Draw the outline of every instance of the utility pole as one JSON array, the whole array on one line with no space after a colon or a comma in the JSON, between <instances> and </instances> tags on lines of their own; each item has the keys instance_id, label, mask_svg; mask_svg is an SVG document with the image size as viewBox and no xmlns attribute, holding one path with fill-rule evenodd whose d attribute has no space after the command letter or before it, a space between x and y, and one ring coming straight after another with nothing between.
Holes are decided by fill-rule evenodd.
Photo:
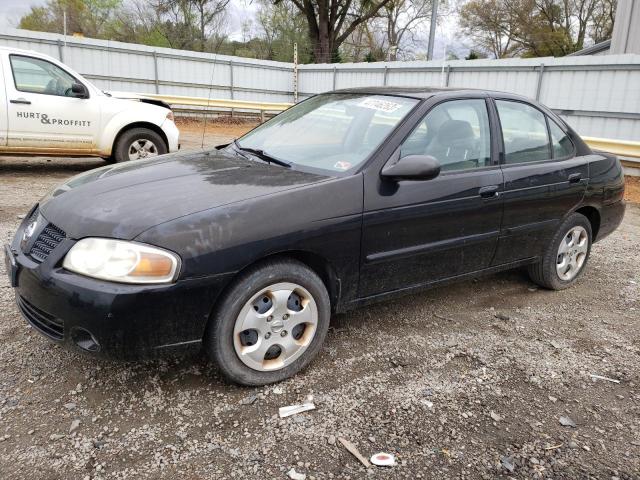
<instances>
[{"instance_id":1,"label":"utility pole","mask_svg":"<svg viewBox=\"0 0 640 480\"><path fill-rule=\"evenodd\" d=\"M433 60L433 55L437 17L438 6L439 0L432 0L432 10L430 24L429 40L428 45L427 60Z\"/></svg>"}]
</instances>

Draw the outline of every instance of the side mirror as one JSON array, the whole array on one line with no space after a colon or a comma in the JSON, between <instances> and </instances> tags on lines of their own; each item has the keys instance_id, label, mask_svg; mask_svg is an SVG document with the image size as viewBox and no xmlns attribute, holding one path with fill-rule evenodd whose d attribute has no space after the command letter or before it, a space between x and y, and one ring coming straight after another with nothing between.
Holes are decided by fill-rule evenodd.
<instances>
[{"instance_id":1,"label":"side mirror","mask_svg":"<svg viewBox=\"0 0 640 480\"><path fill-rule=\"evenodd\" d=\"M71 87L71 91L75 97L80 98L88 98L89 94L87 89L83 84L75 82L76 83L73 83Z\"/></svg>"},{"instance_id":2,"label":"side mirror","mask_svg":"<svg viewBox=\"0 0 640 480\"><path fill-rule=\"evenodd\" d=\"M386 165L381 172L381 176L387 179L396 181L403 180L429 180L438 176L440 172L440 164L434 157L427 155L409 155L399 159L395 162Z\"/></svg>"}]
</instances>

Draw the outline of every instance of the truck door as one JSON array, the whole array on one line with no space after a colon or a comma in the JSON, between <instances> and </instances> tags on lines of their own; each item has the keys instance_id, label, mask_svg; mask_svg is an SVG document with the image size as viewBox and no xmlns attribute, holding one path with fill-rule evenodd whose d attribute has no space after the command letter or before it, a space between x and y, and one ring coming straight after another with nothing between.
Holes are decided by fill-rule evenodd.
<instances>
[{"instance_id":1,"label":"truck door","mask_svg":"<svg viewBox=\"0 0 640 480\"><path fill-rule=\"evenodd\" d=\"M57 65L44 59L20 54L10 54L4 61L8 122L8 150L19 152L61 154L88 154L97 152L97 132L99 131L100 109L99 103L90 98L81 98L71 89L74 83L83 84L69 73Z\"/></svg>"}]
</instances>

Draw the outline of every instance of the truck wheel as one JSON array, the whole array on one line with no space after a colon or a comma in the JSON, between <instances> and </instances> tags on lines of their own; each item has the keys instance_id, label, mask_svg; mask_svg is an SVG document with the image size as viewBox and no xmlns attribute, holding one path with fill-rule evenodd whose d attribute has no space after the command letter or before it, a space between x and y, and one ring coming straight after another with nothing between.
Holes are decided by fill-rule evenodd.
<instances>
[{"instance_id":1,"label":"truck wheel","mask_svg":"<svg viewBox=\"0 0 640 480\"><path fill-rule=\"evenodd\" d=\"M590 222L585 216L578 213L573 213L561 224L546 250L540 262L529 266L528 272L531 279L540 286L554 290L559 290L567 288L573 285L584 271L589 257L592 241L592 231Z\"/></svg>"},{"instance_id":2,"label":"truck wheel","mask_svg":"<svg viewBox=\"0 0 640 480\"><path fill-rule=\"evenodd\" d=\"M298 261L278 259L265 262L242 274L220 300L211 317L204 340L204 345L210 359L216 362L220 370L227 379L244 386L258 386L280 381L294 375L306 366L320 351L328 329L331 311L329 296L323 283L317 274Z\"/></svg>"},{"instance_id":3,"label":"truck wheel","mask_svg":"<svg viewBox=\"0 0 640 480\"><path fill-rule=\"evenodd\" d=\"M158 133L146 128L133 128L121 134L116 143L113 157L116 162L121 162L148 158L167 153L168 149L166 143Z\"/></svg>"}]
</instances>

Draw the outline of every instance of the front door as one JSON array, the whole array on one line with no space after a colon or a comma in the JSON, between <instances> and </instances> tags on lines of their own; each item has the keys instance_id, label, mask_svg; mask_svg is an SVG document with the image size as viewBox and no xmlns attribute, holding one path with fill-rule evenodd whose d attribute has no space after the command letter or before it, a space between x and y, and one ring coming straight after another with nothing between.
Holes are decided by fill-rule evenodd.
<instances>
[{"instance_id":1,"label":"front door","mask_svg":"<svg viewBox=\"0 0 640 480\"><path fill-rule=\"evenodd\" d=\"M0 131L0 148L5 147L7 143L7 120L8 118L7 114L6 81L6 76L4 73L4 66L0 63ZM2 57L0 55L0 62Z\"/></svg>"},{"instance_id":2,"label":"front door","mask_svg":"<svg viewBox=\"0 0 640 480\"><path fill-rule=\"evenodd\" d=\"M575 148L562 126L551 117L532 105L525 102L505 99L496 99L495 103L501 124L503 142L502 165L505 180L503 225L494 264L499 265L536 257L542 254L564 216L575 208L582 200L588 181L589 172L587 162L575 155Z\"/></svg>"},{"instance_id":3,"label":"front door","mask_svg":"<svg viewBox=\"0 0 640 480\"><path fill-rule=\"evenodd\" d=\"M367 297L421 285L483 269L490 265L496 248L502 214L501 192L503 187L502 172L498 164L496 147L492 148L491 131L486 99L482 98L468 98L444 101L433 107L406 138L395 155L421 154L434 156L441 165L441 175L429 181L401 181L393 183L380 179L370 185L365 184L365 194L360 285L360 297Z\"/></svg>"},{"instance_id":4,"label":"front door","mask_svg":"<svg viewBox=\"0 0 640 480\"><path fill-rule=\"evenodd\" d=\"M75 97L70 87L78 81L66 71L49 61L34 57L12 54L5 58L6 85L8 120L8 147L10 151L78 154L95 152L100 116L99 103L89 99Z\"/></svg>"}]
</instances>

